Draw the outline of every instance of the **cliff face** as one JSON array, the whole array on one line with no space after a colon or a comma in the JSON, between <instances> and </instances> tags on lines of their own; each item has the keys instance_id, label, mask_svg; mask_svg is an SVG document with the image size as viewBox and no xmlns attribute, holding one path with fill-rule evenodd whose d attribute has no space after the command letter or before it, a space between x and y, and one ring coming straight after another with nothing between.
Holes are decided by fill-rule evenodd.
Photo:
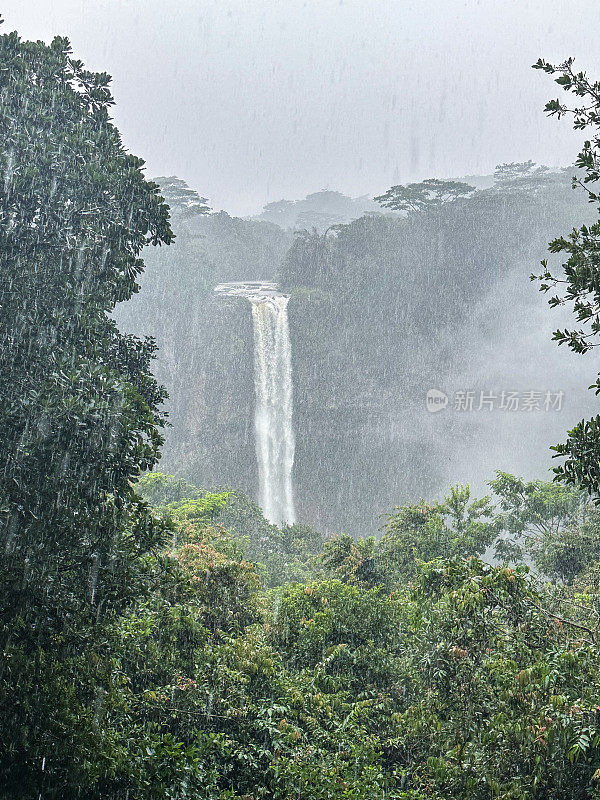
<instances>
[{"instance_id":1,"label":"cliff face","mask_svg":"<svg viewBox=\"0 0 600 800\"><path fill-rule=\"evenodd\" d=\"M465 481L482 493L497 468L543 478L551 464L549 446L563 438L566 430L594 407L594 396L585 390L595 375L593 366L551 342L552 332L563 320L528 278L547 254L547 241L592 216L583 194L571 191L569 176L562 174L486 191L427 214L409 218L365 217L326 237L305 236L293 245L282 271L282 287L291 292L290 321L294 362L296 449L295 477L299 517L323 529L371 533L382 523L377 517L399 503L438 495L452 482ZM425 407L428 389L441 389L448 397L448 408L432 415ZM561 410L543 411L543 399L547 390L564 393ZM517 392L522 403L519 411L501 407L502 393ZM542 392L539 410L522 411L528 392ZM459 410L461 396L468 406Z\"/></svg>"},{"instance_id":2,"label":"cliff face","mask_svg":"<svg viewBox=\"0 0 600 800\"><path fill-rule=\"evenodd\" d=\"M213 295L214 286L223 281L273 277L293 238L271 223L247 221L231 217L223 212L215 214L194 213L188 195L180 190L166 195L171 205L176 242L168 248L148 249L145 254L146 270L141 277L141 292L119 308L117 320L122 330L155 337L160 350L153 371L170 392L167 406L171 428L167 428L161 468L184 475L200 486L231 485L255 496L257 487L253 421L254 397L252 328L250 306L242 300L224 300Z\"/></svg>"},{"instance_id":3,"label":"cliff face","mask_svg":"<svg viewBox=\"0 0 600 800\"><path fill-rule=\"evenodd\" d=\"M485 191L431 213L408 219L381 215L364 217L324 236L293 236L268 223L234 219L225 214L191 216L174 208L175 245L149 253L141 292L119 314L122 329L156 337L160 350L155 372L168 389L170 421L162 466L204 486L231 485L257 497L254 427L253 344L250 306L242 300L216 298L212 289L219 282L277 278L288 293L292 356L296 450L294 481L298 519L325 530L364 534L374 532L381 522L377 517L399 503L444 491L450 481L471 481L479 491L497 467L543 478L550 461L548 447L595 404L586 388L596 376L593 364L553 345L550 332L563 323L528 278L547 253L547 241L592 216L583 196L571 190L568 175L552 175L519 186ZM564 391L561 411L508 411L499 409L501 392ZM448 407L435 415L426 411L425 395L433 387L448 394ZM473 392L473 411L453 408L459 392ZM495 407L478 410L481 392L496 395Z\"/></svg>"}]
</instances>

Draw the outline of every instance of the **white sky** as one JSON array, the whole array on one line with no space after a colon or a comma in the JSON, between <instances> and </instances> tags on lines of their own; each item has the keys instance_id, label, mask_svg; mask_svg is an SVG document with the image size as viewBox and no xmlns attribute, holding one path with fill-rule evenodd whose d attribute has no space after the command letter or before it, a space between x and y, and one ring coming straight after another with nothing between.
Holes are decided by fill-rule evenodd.
<instances>
[{"instance_id":1,"label":"white sky","mask_svg":"<svg viewBox=\"0 0 600 800\"><path fill-rule=\"evenodd\" d=\"M3 0L4 31L16 29L24 38L50 40L54 34L66 35L88 68L111 73L117 104L114 115L128 148L147 161L149 175L177 175L210 199L212 205L241 215L257 211L264 203L284 197L294 199L326 187L353 195L382 193L390 184L417 179L491 172L496 162L532 159L555 167L573 162L583 135L570 131L569 122L545 118L544 102L560 93L549 77L529 67L540 56L557 61L575 55L577 66L600 77L600 0L254 0Z\"/></svg>"}]
</instances>

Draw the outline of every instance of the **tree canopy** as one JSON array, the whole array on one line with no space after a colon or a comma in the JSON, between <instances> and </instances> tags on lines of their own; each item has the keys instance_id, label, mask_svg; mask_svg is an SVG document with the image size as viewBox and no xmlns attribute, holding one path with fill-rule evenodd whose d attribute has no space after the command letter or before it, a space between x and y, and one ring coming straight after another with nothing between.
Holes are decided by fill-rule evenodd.
<instances>
[{"instance_id":1,"label":"tree canopy","mask_svg":"<svg viewBox=\"0 0 600 800\"><path fill-rule=\"evenodd\" d=\"M463 182L431 178L418 183L410 183L406 185L399 185L393 186L382 195L375 197L374 200L383 206L393 210L411 213L419 213L433 210L445 204L470 195L475 191L475 187Z\"/></svg>"},{"instance_id":2,"label":"tree canopy","mask_svg":"<svg viewBox=\"0 0 600 800\"><path fill-rule=\"evenodd\" d=\"M541 165L537 165L531 160L524 162L513 162L500 164L495 167L494 176L495 182L499 184L506 184L527 179L535 178L546 174L549 170L548 166Z\"/></svg>"},{"instance_id":3,"label":"tree canopy","mask_svg":"<svg viewBox=\"0 0 600 800\"><path fill-rule=\"evenodd\" d=\"M50 44L22 41L15 32L0 37L0 170L4 180L0 197L0 376L0 638L3 654L0 689L5 716L4 742L11 742L0 767L0 780L7 791L35 784L44 752L64 774L76 775L97 744L93 716L67 699L82 683L72 677L81 653L95 639L100 621L121 609L140 592L144 555L162 546L164 531L133 488L133 481L158 460L163 420L160 405L166 394L148 371L155 343L120 334L108 313L138 290L136 279L144 267L139 254L145 245L171 242L168 211L156 185L144 179L143 162L126 151L108 113L113 102L107 74L89 72L72 56L68 40L58 37ZM78 765L48 742L53 727L72 727L80 749ZM59 694L57 713L49 718L46 692Z\"/></svg>"},{"instance_id":4,"label":"tree canopy","mask_svg":"<svg viewBox=\"0 0 600 800\"><path fill-rule=\"evenodd\" d=\"M561 273L556 273L546 260L542 261L543 273L530 276L540 282L540 290L544 292L559 291L550 297L549 304L553 307L571 305L580 328L555 330L553 338L560 345L565 344L577 354L584 354L600 344L600 221L574 229L569 235L556 238L549 245L550 253L566 257ZM572 92L582 103L571 107L557 99L549 101L545 107L547 113L558 118L571 114L574 130L592 129L592 136L585 141L575 163L578 172L573 178L573 186L584 190L590 203L600 207L600 196L594 187L600 179L600 82L591 80L585 72L576 72L573 66L574 60L570 58L556 66L540 58L533 66L549 75L558 75L554 81L566 92ZM554 470L560 479L586 488L597 495L600 490L600 415L582 421L570 431L567 441L552 448L566 460ZM600 374L591 388L600 395Z\"/></svg>"}]
</instances>

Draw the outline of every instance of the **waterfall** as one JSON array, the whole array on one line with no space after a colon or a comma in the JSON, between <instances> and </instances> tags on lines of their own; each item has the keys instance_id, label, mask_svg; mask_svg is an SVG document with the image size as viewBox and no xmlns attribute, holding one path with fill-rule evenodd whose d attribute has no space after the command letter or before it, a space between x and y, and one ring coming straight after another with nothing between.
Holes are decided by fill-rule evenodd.
<instances>
[{"instance_id":1,"label":"waterfall","mask_svg":"<svg viewBox=\"0 0 600 800\"><path fill-rule=\"evenodd\" d=\"M253 321L255 401L255 437L259 485L259 496L264 515L270 522L279 525L283 522L292 525L295 521L292 475L294 456L294 435L292 423L293 399L293 389L291 363L291 346L288 322L287 308L289 297L278 292L274 284L265 282L223 283L214 290L221 295L244 297L250 301Z\"/></svg>"},{"instance_id":2,"label":"waterfall","mask_svg":"<svg viewBox=\"0 0 600 800\"><path fill-rule=\"evenodd\" d=\"M251 299L254 327L255 393L256 397L255 416L256 446L261 504L265 515L270 522L294 524L295 517L292 486L292 469L294 457L294 437L292 425L292 392L291 351L287 313L288 298L281 295L266 299Z\"/></svg>"}]
</instances>

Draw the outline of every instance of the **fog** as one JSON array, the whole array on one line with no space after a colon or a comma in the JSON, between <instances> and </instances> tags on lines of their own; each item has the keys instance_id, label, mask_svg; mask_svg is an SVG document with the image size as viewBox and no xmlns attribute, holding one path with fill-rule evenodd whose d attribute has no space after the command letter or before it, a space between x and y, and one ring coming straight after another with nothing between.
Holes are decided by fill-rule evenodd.
<instances>
[{"instance_id":1,"label":"fog","mask_svg":"<svg viewBox=\"0 0 600 800\"><path fill-rule=\"evenodd\" d=\"M299 197L325 187L353 196L379 194L391 184L431 177L489 174L497 163L530 159L555 167L572 163L579 139L567 126L548 122L541 111L553 88L529 67L540 56L559 62L571 55L592 74L600 72L596 0L490 0L187 0L165 3L158 0L7 0L3 5L6 29L17 29L24 38L50 40L58 31L71 39L76 54L90 68L114 75L115 119L129 149L147 160L149 175L178 175L210 200L213 207L241 215L257 212L266 202Z\"/></svg>"}]
</instances>

